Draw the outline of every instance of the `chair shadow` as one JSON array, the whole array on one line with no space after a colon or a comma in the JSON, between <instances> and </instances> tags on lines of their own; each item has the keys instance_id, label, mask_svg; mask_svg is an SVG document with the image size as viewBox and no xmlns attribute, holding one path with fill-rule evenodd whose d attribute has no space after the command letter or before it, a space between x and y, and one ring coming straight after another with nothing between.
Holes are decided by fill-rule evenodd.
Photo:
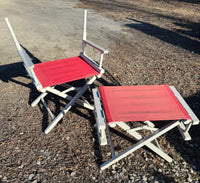
<instances>
[{"instance_id":1,"label":"chair shadow","mask_svg":"<svg viewBox=\"0 0 200 183\"><path fill-rule=\"evenodd\" d=\"M163 41L171 44L182 48L195 53L200 54L200 41L191 39L178 33L162 28L152 24L137 20L130 18L126 18L129 20L131 20L135 23L127 24L126 25L126 26L140 31L151 36L159 39ZM195 26L196 33L192 33L193 29L189 32L185 32L185 34L192 34L193 37L196 37L196 34L200 34L199 33L199 31L197 27L199 27L199 23L194 23L189 25L187 25L194 28ZM182 26L184 26L183 24Z\"/></svg>"},{"instance_id":2,"label":"chair shadow","mask_svg":"<svg viewBox=\"0 0 200 183\"><path fill-rule=\"evenodd\" d=\"M155 181L160 182L161 182L162 179L162 182L171 183L176 183L175 179L173 177L166 175L165 174L154 170L153 175L155 177Z\"/></svg>"},{"instance_id":3,"label":"chair shadow","mask_svg":"<svg viewBox=\"0 0 200 183\"><path fill-rule=\"evenodd\" d=\"M41 61L36 57L27 49L22 45L20 43L21 46L25 51L31 59L34 64L41 63Z\"/></svg>"},{"instance_id":4,"label":"chair shadow","mask_svg":"<svg viewBox=\"0 0 200 183\"><path fill-rule=\"evenodd\" d=\"M23 86L30 89L29 98L29 99L28 103L31 104L35 97L36 98L38 96L38 92L34 86L33 85L31 81L31 79L28 75L24 67L23 62L17 62L19 63L14 63L1 66L0 67L0 79L4 82L12 82L19 85ZM37 58L32 55L26 48L21 45L22 47L30 57L32 61L34 64L39 63L41 63L41 61ZM19 77L22 77L28 79L30 79L30 83L28 84L25 83L17 79L15 79ZM42 110L44 109L40 107L41 112L44 112L42 124L42 126L44 126L46 118L46 110ZM43 127L42 128L43 130Z\"/></svg>"},{"instance_id":5,"label":"chair shadow","mask_svg":"<svg viewBox=\"0 0 200 183\"><path fill-rule=\"evenodd\" d=\"M105 74L104 72L105 78L107 78L107 80L106 80L103 78L99 78L98 81L104 86L121 86L120 82L119 81L119 80L114 77L113 76L106 68L105 70ZM110 81L107 81L108 80Z\"/></svg>"},{"instance_id":6,"label":"chair shadow","mask_svg":"<svg viewBox=\"0 0 200 183\"><path fill-rule=\"evenodd\" d=\"M22 77L29 78L29 76L27 76L27 74L25 70L22 62L18 62L20 63L14 63L0 66L0 78L3 82L7 82L8 83L10 81L23 86L28 87L28 85L19 81L15 80L14 78L21 76Z\"/></svg>"}]
</instances>

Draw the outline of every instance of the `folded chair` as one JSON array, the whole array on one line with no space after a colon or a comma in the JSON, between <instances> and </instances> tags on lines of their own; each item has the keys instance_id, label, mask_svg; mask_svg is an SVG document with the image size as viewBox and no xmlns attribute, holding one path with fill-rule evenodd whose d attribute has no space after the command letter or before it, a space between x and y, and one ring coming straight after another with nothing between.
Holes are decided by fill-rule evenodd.
<instances>
[{"instance_id":1,"label":"folded chair","mask_svg":"<svg viewBox=\"0 0 200 183\"><path fill-rule=\"evenodd\" d=\"M160 147L156 139L167 132L176 127L177 126L185 141L191 139L189 132L191 125L199 125L199 120L175 88L174 86L162 85L148 86L104 86L93 89L93 94L95 106L95 112L96 124L100 145L107 145L107 136L111 150L112 158L108 161L102 164L100 168L103 170L140 148L146 146L166 160L166 161L171 162L172 158L165 153ZM109 127L113 128L117 127L120 128L129 135L139 141L116 156L115 153L114 148L109 129ZM145 132L149 131L149 135L144 137L137 131L144 130ZM142 127L137 125L142 123ZM162 127L155 127L162 125ZM135 125L137 126L131 127Z\"/></svg>"},{"instance_id":2,"label":"folded chair","mask_svg":"<svg viewBox=\"0 0 200 183\"><path fill-rule=\"evenodd\" d=\"M9 22L8 18L5 18L6 22L14 41L17 48L18 53L23 61L23 64L37 89L41 93L31 104L32 107L36 105L41 101L44 105L53 120L50 124L45 130L45 134L48 134L70 109L75 103L79 104L89 109L93 110L95 108L89 104L87 100L82 96L90 86L95 80L103 75L104 71L102 67L103 55L108 52L108 51L97 45L91 42L86 39L86 26L87 10L85 10L84 13L83 40L82 38L82 51L79 56L59 60L51 61L43 63L33 64L33 63L28 55L19 43L17 39ZM54 116L44 99L44 98L48 93L52 93L66 99L70 101L59 114L55 118ZM66 84L64 85L69 87L63 91L61 91L55 87L57 86L66 83L83 79L87 79L85 78L89 78L86 84L82 87L74 87ZM100 57L99 64L94 61L85 54L87 45L92 47L100 52ZM76 93L72 98L68 93L72 91Z\"/></svg>"}]
</instances>

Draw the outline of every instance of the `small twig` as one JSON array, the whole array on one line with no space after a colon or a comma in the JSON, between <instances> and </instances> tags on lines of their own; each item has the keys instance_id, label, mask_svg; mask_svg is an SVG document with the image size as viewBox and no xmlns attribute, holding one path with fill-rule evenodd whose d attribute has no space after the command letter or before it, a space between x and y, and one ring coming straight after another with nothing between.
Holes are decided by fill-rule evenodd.
<instances>
[{"instance_id":1,"label":"small twig","mask_svg":"<svg viewBox=\"0 0 200 183\"><path fill-rule=\"evenodd\" d=\"M80 166L81 164L74 150L72 146L70 147L72 151L72 152L74 155L74 156L79 164Z\"/></svg>"},{"instance_id":2,"label":"small twig","mask_svg":"<svg viewBox=\"0 0 200 183\"><path fill-rule=\"evenodd\" d=\"M35 139L33 139L31 143L30 142L29 147L32 146L35 141Z\"/></svg>"},{"instance_id":3,"label":"small twig","mask_svg":"<svg viewBox=\"0 0 200 183\"><path fill-rule=\"evenodd\" d=\"M1 145L0 143L0 147L4 145L5 143L4 141Z\"/></svg>"},{"instance_id":4,"label":"small twig","mask_svg":"<svg viewBox=\"0 0 200 183\"><path fill-rule=\"evenodd\" d=\"M55 172L55 169L54 169L51 174L53 176Z\"/></svg>"},{"instance_id":5,"label":"small twig","mask_svg":"<svg viewBox=\"0 0 200 183\"><path fill-rule=\"evenodd\" d=\"M76 164L75 166L67 168L68 167L64 167L65 170L70 170L71 171L75 169L77 169L78 165Z\"/></svg>"},{"instance_id":6,"label":"small twig","mask_svg":"<svg viewBox=\"0 0 200 183\"><path fill-rule=\"evenodd\" d=\"M160 164L162 162L160 161L154 157L153 157L156 162Z\"/></svg>"}]
</instances>

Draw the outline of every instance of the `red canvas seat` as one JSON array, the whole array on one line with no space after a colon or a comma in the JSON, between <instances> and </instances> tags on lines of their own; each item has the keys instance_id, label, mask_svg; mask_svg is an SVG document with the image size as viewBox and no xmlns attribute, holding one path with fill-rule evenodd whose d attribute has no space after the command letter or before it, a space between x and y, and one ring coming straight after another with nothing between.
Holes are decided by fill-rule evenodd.
<instances>
[{"instance_id":1,"label":"red canvas seat","mask_svg":"<svg viewBox=\"0 0 200 183\"><path fill-rule=\"evenodd\" d=\"M102 102L104 107L105 116L106 114L107 123L119 121L153 121L168 120L191 119L191 118L170 89L168 85L158 85L154 86L127 86L115 87L111 86L105 87L99 87L100 94L102 98Z\"/></svg>"},{"instance_id":2,"label":"red canvas seat","mask_svg":"<svg viewBox=\"0 0 200 183\"><path fill-rule=\"evenodd\" d=\"M166 161L171 162L172 158L161 149L156 139L177 126L184 140L190 140L189 130L191 126L199 124L199 120L192 111L178 92L173 86L161 85L154 85L152 86L102 86L97 89L93 89L93 93L95 105L95 114L97 130L100 145L107 145L107 136L111 150L112 158L101 165L101 169L103 170L145 145L146 146L166 160ZM129 135L135 138L138 142L132 146L117 155L115 153L113 142L109 131L109 127L113 128L117 126ZM147 133L140 134L138 131L142 130L146 130L150 131L150 136L143 136ZM163 124L163 128L159 128L154 125L160 122ZM137 122L136 127L124 122ZM137 126L141 124L141 126Z\"/></svg>"},{"instance_id":3,"label":"red canvas seat","mask_svg":"<svg viewBox=\"0 0 200 183\"><path fill-rule=\"evenodd\" d=\"M43 88L73 81L94 76L99 74L99 72L98 72L80 57L76 55L76 57L69 58L58 60L43 63L35 64L33 69L37 77L41 84L42 84Z\"/></svg>"}]
</instances>

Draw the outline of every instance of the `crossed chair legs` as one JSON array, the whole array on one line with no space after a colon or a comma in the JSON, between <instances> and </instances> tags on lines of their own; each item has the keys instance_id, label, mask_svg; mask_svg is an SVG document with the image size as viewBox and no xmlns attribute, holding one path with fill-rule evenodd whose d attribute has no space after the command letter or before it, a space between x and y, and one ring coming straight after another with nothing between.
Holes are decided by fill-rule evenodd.
<instances>
[{"instance_id":1,"label":"crossed chair legs","mask_svg":"<svg viewBox=\"0 0 200 183\"><path fill-rule=\"evenodd\" d=\"M45 91L36 98L31 104L32 108L33 107L39 103L41 101L47 110L52 119L53 120L45 130L45 134L48 134L56 125L70 109L75 103L76 103L82 106L91 110L92 110L95 108L82 96L85 92L96 79L96 76L94 76L82 87L74 87L67 84L68 88L66 90L62 91L60 91L54 87L47 87ZM69 102L59 114L55 117L48 106L47 105L44 99L45 97L48 93L52 93L62 98L69 100ZM73 97L67 94L72 91L76 92L76 95Z\"/></svg>"},{"instance_id":2,"label":"crossed chair legs","mask_svg":"<svg viewBox=\"0 0 200 183\"><path fill-rule=\"evenodd\" d=\"M100 145L104 145L108 144L107 139L108 138L109 143L112 155L112 158L100 166L100 169L103 170L107 168L113 164L119 161L140 148L146 146L167 161L172 163L172 158L163 151L160 147L158 143L157 138L178 126L178 128L184 140L192 140L189 131L191 125L199 125L199 120L183 99L176 89L172 86L166 88L173 92L173 95L168 95L164 96L162 92L166 90L161 90L162 96L160 99L156 88L155 93L150 89L155 87L143 86L135 86L131 88L118 86L116 87L102 87L98 89L97 88L93 89L93 94L95 107L94 111L95 115L97 131L98 136ZM150 121L137 120L141 123L144 123L145 125L138 127L130 127L127 122L121 122L115 118L120 119L122 115L126 120L128 116L132 112L137 117L137 115L141 116L142 112L145 116L147 115L149 119L150 114L154 115L160 111L165 115L172 111L168 106L161 109L157 108L154 110L153 106L156 105L156 101L166 106L165 102L169 102L172 96L173 105L181 104L185 117L182 116L180 117L175 116L173 120L170 114L167 121L171 121L166 124L166 122L162 128L155 128L154 123L163 123L161 119L153 123ZM133 145L119 154L115 155L115 151L110 133L109 128L115 128L116 126L121 128L128 135L132 137L138 141L138 142ZM142 130L148 130L151 134L148 136L144 137L138 132ZM129 100L133 101L132 105L132 109L129 105ZM145 102L136 97L139 96L144 98ZM131 96L127 97L128 93L123 91L128 91L130 95L130 89L131 91ZM149 91L153 92L155 94L148 95ZM141 95L133 91L138 90ZM122 91L124 95L119 95L120 91ZM127 104L131 108L130 111L127 107ZM144 95L144 90L148 91ZM165 101L166 97L167 97L169 101ZM128 121L134 121L134 116L133 119ZM135 122L129 122L132 123L138 123L137 121ZM154 100L150 97L155 97ZM145 106L146 105L149 107L145 108ZM131 98L137 98L132 100ZM124 110L125 108L129 111ZM119 114L122 110L123 112ZM142 105L144 108L141 108ZM126 100L126 102L122 101ZM172 107L174 110L176 109Z\"/></svg>"},{"instance_id":3,"label":"crossed chair legs","mask_svg":"<svg viewBox=\"0 0 200 183\"><path fill-rule=\"evenodd\" d=\"M160 129L156 128L155 128L153 123L149 121L144 121L145 125L140 127L132 128L126 123L122 122L111 123L111 125L107 126L106 129L110 147L112 155L112 158L100 166L100 169L103 170L107 168L113 164L124 158L135 151L144 146L146 146L164 159L169 162L172 162L172 158L163 151L158 143L157 138L162 135L174 128L178 127L181 132L181 133L185 138L187 135L187 141L191 138L188 132L182 130L183 126L185 126L185 122L187 124L191 124L189 120L185 120L187 121L173 121L167 125ZM117 125L119 127L123 130L129 135L131 136L138 141L138 142L122 152L115 156L115 152L110 134L109 127L114 129ZM144 138L138 131L143 130L145 130L143 129L150 131L151 133L152 134ZM154 141L156 143L151 143Z\"/></svg>"}]
</instances>

